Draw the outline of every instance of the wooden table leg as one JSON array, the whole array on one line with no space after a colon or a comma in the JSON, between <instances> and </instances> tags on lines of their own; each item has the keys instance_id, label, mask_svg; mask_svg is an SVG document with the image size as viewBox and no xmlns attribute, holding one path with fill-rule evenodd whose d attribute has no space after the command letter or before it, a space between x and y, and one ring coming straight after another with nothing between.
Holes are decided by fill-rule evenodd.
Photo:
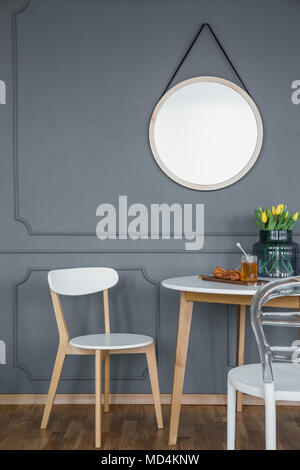
<instances>
[{"instance_id":1,"label":"wooden table leg","mask_svg":"<svg viewBox=\"0 0 300 470\"><path fill-rule=\"evenodd\" d=\"M182 393L186 364L187 353L189 340L191 322L193 307L193 302L186 301L185 292L181 292L178 324L177 337L173 383L171 406L170 426L169 435L169 445L175 445L177 441L178 428L180 413Z\"/></svg>"},{"instance_id":2,"label":"wooden table leg","mask_svg":"<svg viewBox=\"0 0 300 470\"><path fill-rule=\"evenodd\" d=\"M244 358L245 338L245 334L246 312L246 307L245 305L241 305L239 307L238 314L238 318L237 341L237 366L243 365L244 363ZM242 410L242 392L238 391L237 394L237 412L241 412Z\"/></svg>"}]
</instances>

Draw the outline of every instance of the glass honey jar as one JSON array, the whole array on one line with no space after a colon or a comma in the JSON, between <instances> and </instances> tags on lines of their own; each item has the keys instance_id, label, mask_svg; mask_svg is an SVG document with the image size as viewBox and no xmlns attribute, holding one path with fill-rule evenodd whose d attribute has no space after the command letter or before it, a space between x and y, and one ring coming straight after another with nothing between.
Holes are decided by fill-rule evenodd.
<instances>
[{"instance_id":1,"label":"glass honey jar","mask_svg":"<svg viewBox=\"0 0 300 470\"><path fill-rule=\"evenodd\" d=\"M257 256L252 255L248 255L248 256L243 255L241 258L241 281L248 282L257 282Z\"/></svg>"}]
</instances>

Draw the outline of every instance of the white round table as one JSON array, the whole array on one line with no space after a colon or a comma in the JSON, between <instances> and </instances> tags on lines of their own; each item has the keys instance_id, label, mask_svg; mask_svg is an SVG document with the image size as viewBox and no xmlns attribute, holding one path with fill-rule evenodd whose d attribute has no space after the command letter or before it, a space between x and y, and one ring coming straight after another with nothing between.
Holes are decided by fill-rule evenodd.
<instances>
[{"instance_id":1,"label":"white round table","mask_svg":"<svg viewBox=\"0 0 300 470\"><path fill-rule=\"evenodd\" d=\"M167 279L162 281L162 286L171 289L175 290L192 292L216 294L249 295L253 296L256 292L259 286L250 286L238 285L227 283L218 282L202 280L199 276L195 275L193 276L189 276L173 278Z\"/></svg>"},{"instance_id":2,"label":"white round table","mask_svg":"<svg viewBox=\"0 0 300 470\"><path fill-rule=\"evenodd\" d=\"M233 304L238 306L237 356L237 365L242 365L244 361L245 328L246 312L246 306L250 304L253 296L260 286L248 286L202 280L198 275L173 278L162 281L162 286L169 289L180 291L180 302L175 360L174 371L172 395L169 438L169 445L175 445L177 441L178 428L180 413L182 393L185 371L189 338L193 307L194 302ZM299 297L280 297L271 301L266 305L274 307L293 308L299 309ZM242 394L238 391L237 400L237 411L242 411Z\"/></svg>"}]
</instances>

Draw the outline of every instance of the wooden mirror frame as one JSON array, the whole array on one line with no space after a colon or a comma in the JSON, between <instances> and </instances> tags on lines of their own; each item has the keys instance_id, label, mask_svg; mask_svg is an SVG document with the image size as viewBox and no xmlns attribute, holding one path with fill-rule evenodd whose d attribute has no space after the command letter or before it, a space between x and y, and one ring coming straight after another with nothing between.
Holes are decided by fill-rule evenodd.
<instances>
[{"instance_id":1,"label":"wooden mirror frame","mask_svg":"<svg viewBox=\"0 0 300 470\"><path fill-rule=\"evenodd\" d=\"M246 91L231 81L219 77L209 76L200 76L185 80L179 83L164 94L157 104L152 114L149 129L149 140L152 153L158 165L167 176L177 183L191 189L204 191L217 190L231 185L239 180L248 173L256 161L261 151L263 140L263 124L260 112L254 101ZM154 135L155 125L159 111L170 96L180 89L197 82L215 82L230 87L241 95L249 104L254 114L257 126L257 139L254 151L246 166L239 172L231 178L219 183L207 185L192 183L177 176L165 166L159 155L155 142Z\"/></svg>"}]
</instances>

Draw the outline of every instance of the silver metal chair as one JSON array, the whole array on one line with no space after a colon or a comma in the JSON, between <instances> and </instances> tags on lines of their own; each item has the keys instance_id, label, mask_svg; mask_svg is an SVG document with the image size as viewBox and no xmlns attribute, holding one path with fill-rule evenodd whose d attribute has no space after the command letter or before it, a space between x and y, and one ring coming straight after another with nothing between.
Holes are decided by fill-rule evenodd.
<instances>
[{"instance_id":1,"label":"silver metal chair","mask_svg":"<svg viewBox=\"0 0 300 470\"><path fill-rule=\"evenodd\" d=\"M299 312L277 312L263 311L262 307L270 300L278 297L293 296L300 296L300 277L294 277L268 283L260 289L253 298L250 307L252 326L260 354L261 364L246 365L234 368L228 374L227 436L227 447L230 451L235 448L236 391L238 390L246 394L263 398L265 402L265 416L266 450L276 449L276 401L280 400L295 401L300 401L300 371L298 355L300 351L300 343L297 339L289 346L270 346L266 338L263 327L267 326L288 327L300 327Z\"/></svg>"}]
</instances>

